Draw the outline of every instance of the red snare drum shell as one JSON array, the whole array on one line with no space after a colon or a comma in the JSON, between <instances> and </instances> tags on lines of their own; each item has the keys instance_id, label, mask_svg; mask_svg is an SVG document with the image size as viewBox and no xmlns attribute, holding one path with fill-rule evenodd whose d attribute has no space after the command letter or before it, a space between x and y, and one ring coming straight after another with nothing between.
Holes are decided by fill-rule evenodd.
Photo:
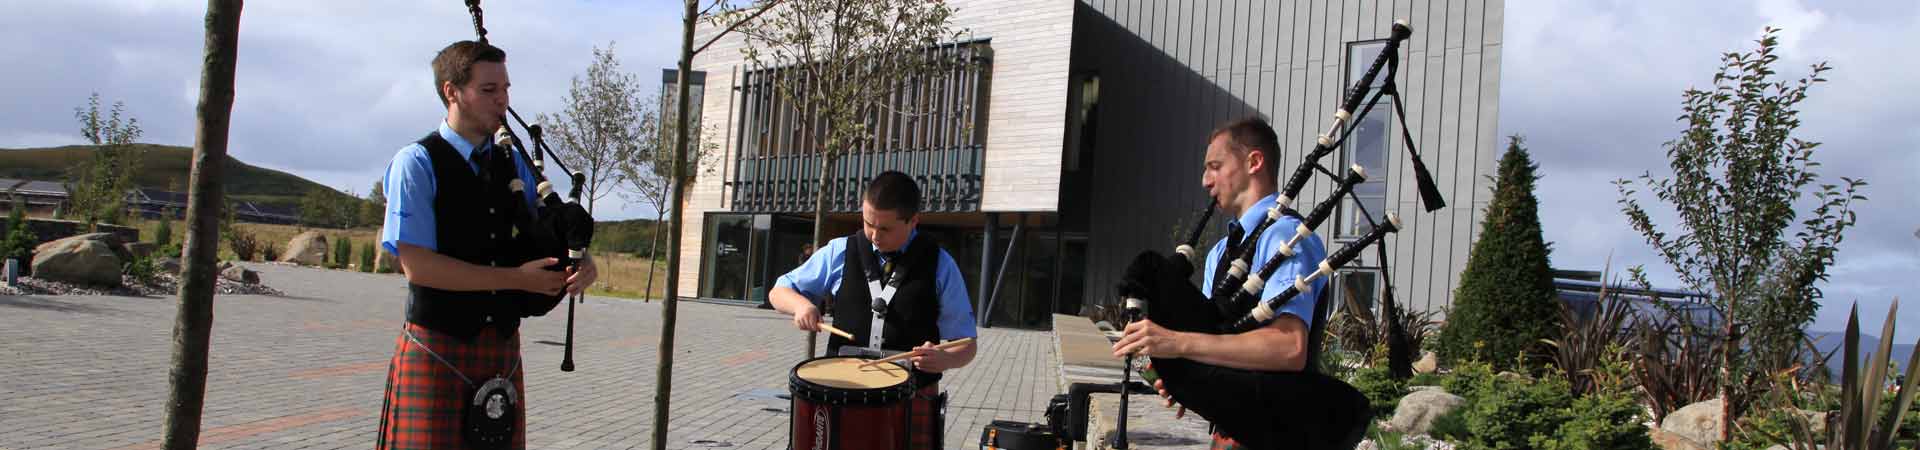
<instances>
[{"instance_id":1,"label":"red snare drum shell","mask_svg":"<svg viewBox=\"0 0 1920 450\"><path fill-rule=\"evenodd\" d=\"M792 396L790 450L882 450L907 448L909 400L913 390L905 370L896 365L874 366L863 370L852 368L865 360L846 356L830 356L810 359L796 365L790 372L790 392Z\"/></svg>"}]
</instances>

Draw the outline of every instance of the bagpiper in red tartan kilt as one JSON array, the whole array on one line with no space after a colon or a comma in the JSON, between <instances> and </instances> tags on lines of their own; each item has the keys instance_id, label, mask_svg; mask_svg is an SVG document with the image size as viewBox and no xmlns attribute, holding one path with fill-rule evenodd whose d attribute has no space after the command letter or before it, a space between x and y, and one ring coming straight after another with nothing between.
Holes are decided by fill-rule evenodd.
<instances>
[{"instance_id":1,"label":"bagpiper in red tartan kilt","mask_svg":"<svg viewBox=\"0 0 1920 450\"><path fill-rule=\"evenodd\" d=\"M416 449L466 449L460 427L471 387L446 366L450 363L475 384L496 376L507 376L521 395L520 404L525 405L524 377L518 367L520 360L520 343L518 334L501 337L497 327L487 326L470 342L408 322L398 337L387 380L377 449L409 450ZM525 414L518 414L512 448L525 449ZM428 349L448 362L444 365L429 353Z\"/></svg>"}]
</instances>

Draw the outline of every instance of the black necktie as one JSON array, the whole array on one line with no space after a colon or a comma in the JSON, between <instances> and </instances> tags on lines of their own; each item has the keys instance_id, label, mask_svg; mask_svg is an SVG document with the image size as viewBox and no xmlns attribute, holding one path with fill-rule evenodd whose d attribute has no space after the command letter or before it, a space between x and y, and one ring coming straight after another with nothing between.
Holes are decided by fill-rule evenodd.
<instances>
[{"instance_id":1,"label":"black necktie","mask_svg":"<svg viewBox=\"0 0 1920 450\"><path fill-rule=\"evenodd\" d=\"M882 264L883 274L883 280L891 282L893 271L903 254L901 251L893 251L891 252L881 252L881 256L885 260Z\"/></svg>"},{"instance_id":2,"label":"black necktie","mask_svg":"<svg viewBox=\"0 0 1920 450\"><path fill-rule=\"evenodd\" d=\"M471 155L471 161L479 168L478 173L483 181L490 180L491 176L489 164L490 158L490 148L476 148Z\"/></svg>"},{"instance_id":3,"label":"black necktie","mask_svg":"<svg viewBox=\"0 0 1920 450\"><path fill-rule=\"evenodd\" d=\"M1216 265L1212 282L1216 284L1223 282L1225 275L1233 260L1243 237L1244 231L1237 221L1229 222L1227 240L1221 258ZM1212 289L1214 286L1206 286L1205 289ZM1207 295L1213 295L1209 291Z\"/></svg>"}]
</instances>

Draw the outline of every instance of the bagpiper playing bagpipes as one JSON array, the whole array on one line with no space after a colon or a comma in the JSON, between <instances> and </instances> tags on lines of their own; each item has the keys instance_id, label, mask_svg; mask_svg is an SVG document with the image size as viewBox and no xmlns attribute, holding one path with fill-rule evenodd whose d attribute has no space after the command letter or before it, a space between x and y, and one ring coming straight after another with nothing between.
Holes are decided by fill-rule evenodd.
<instances>
[{"instance_id":1,"label":"bagpiper playing bagpipes","mask_svg":"<svg viewBox=\"0 0 1920 450\"><path fill-rule=\"evenodd\" d=\"M563 371L572 371L573 305L598 276L594 262L586 256L594 222L579 203L583 174L568 171L573 185L569 201L563 201L543 175L545 147L539 126L520 123L531 138L531 149L507 126L506 117L520 118L509 106L506 52L488 43L478 0L466 0L478 39L458 41L441 50L431 62L435 89L447 112L439 127L395 154L383 182L387 203L380 244L397 257L409 285L404 324L390 365L376 449L450 448L521 449L526 447L525 387L518 330L521 319L545 315L570 295Z\"/></svg>"},{"instance_id":2,"label":"bagpiper playing bagpipes","mask_svg":"<svg viewBox=\"0 0 1920 450\"><path fill-rule=\"evenodd\" d=\"M1202 266L1193 247L1199 235L1195 232L1170 255L1144 251L1129 266L1118 289L1132 320L1114 347L1114 356L1148 355L1155 386L1161 394L1214 424L1214 448L1293 449L1351 449L1359 443L1372 416L1365 396L1341 380L1319 373L1313 365L1319 345L1315 322L1322 317L1319 294L1339 269L1400 228L1398 217L1391 213L1362 237L1329 256L1315 230L1367 175L1358 165L1337 177L1317 162L1342 145L1351 131L1346 125L1365 116L1382 95L1397 92L1392 79L1398 64L1398 47L1412 32L1404 22L1396 22L1380 55L1346 94L1331 126L1277 193L1278 145L1274 130L1261 118L1240 119L1210 134L1202 180L1210 195L1209 215L1216 206L1229 217L1228 236L1210 250ZM1316 169L1336 179L1334 194L1303 217L1291 207ZM1415 150L1413 165L1424 205L1431 211L1445 205ZM1202 267L1204 293L1187 280L1196 266ZM1369 100L1368 93L1384 68L1383 86ZM1403 127L1404 141L1413 152L1411 135ZM1392 95L1394 110L1402 110L1398 95Z\"/></svg>"}]
</instances>

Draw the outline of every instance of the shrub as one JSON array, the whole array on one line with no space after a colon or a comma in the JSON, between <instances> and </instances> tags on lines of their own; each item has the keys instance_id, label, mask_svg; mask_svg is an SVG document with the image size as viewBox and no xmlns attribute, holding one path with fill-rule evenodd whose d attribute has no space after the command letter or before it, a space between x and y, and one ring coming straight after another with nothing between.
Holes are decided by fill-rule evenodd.
<instances>
[{"instance_id":1,"label":"shrub","mask_svg":"<svg viewBox=\"0 0 1920 450\"><path fill-rule=\"evenodd\" d=\"M362 245L359 254L359 260L360 262L359 271L364 272L373 272L375 263L375 256L373 244L369 242Z\"/></svg>"},{"instance_id":2,"label":"shrub","mask_svg":"<svg viewBox=\"0 0 1920 450\"><path fill-rule=\"evenodd\" d=\"M335 239L332 257L332 265L338 268L349 267L352 247L349 236L342 235Z\"/></svg>"},{"instance_id":3,"label":"shrub","mask_svg":"<svg viewBox=\"0 0 1920 450\"><path fill-rule=\"evenodd\" d=\"M164 248L170 246L172 242L172 237L171 218L163 216L160 221L155 231L154 242L157 248Z\"/></svg>"},{"instance_id":4,"label":"shrub","mask_svg":"<svg viewBox=\"0 0 1920 450\"><path fill-rule=\"evenodd\" d=\"M1450 442L1466 442L1470 440L1471 436L1465 420L1465 410L1462 408L1453 410L1434 419L1429 429L1429 436Z\"/></svg>"},{"instance_id":5,"label":"shrub","mask_svg":"<svg viewBox=\"0 0 1920 450\"><path fill-rule=\"evenodd\" d=\"M236 227L230 229L227 235L227 241L237 260L246 261L252 261L260 248L260 243L253 234L243 231Z\"/></svg>"},{"instance_id":6,"label":"shrub","mask_svg":"<svg viewBox=\"0 0 1920 450\"><path fill-rule=\"evenodd\" d=\"M1511 138L1510 144L1498 167L1498 179L1493 199L1486 210L1481 237L1474 243L1467 266L1460 277L1460 283L1439 344L1442 358L1453 360L1475 357L1491 362L1501 369L1511 369L1520 357L1538 354L1542 339L1553 337L1559 308L1548 259L1549 248L1542 236L1533 189L1537 179L1536 168L1518 136Z\"/></svg>"},{"instance_id":7,"label":"shrub","mask_svg":"<svg viewBox=\"0 0 1920 450\"><path fill-rule=\"evenodd\" d=\"M281 255L280 250L275 243L268 242L261 250L262 256L262 260L270 262L279 260Z\"/></svg>"},{"instance_id":8,"label":"shrub","mask_svg":"<svg viewBox=\"0 0 1920 450\"><path fill-rule=\"evenodd\" d=\"M1566 412L1566 421L1538 447L1544 450L1649 450L1655 448L1649 436L1647 427L1642 424L1646 418L1643 409L1630 394L1621 392L1593 394L1575 399Z\"/></svg>"},{"instance_id":9,"label":"shrub","mask_svg":"<svg viewBox=\"0 0 1920 450\"><path fill-rule=\"evenodd\" d=\"M1392 415L1400 399L1408 393L1406 385L1392 378L1390 369L1384 364L1377 364L1357 369L1354 373L1351 384L1367 397L1374 418L1386 418Z\"/></svg>"},{"instance_id":10,"label":"shrub","mask_svg":"<svg viewBox=\"0 0 1920 450\"><path fill-rule=\"evenodd\" d=\"M0 260L8 258L18 258L24 261L30 259L32 249L37 245L36 238L28 229L24 212L25 207L23 201L16 197L5 228L0 230Z\"/></svg>"},{"instance_id":11,"label":"shrub","mask_svg":"<svg viewBox=\"0 0 1920 450\"><path fill-rule=\"evenodd\" d=\"M154 283L158 270L151 257L147 256L137 256L123 265L123 273L131 277L139 283L143 285L150 285Z\"/></svg>"},{"instance_id":12,"label":"shrub","mask_svg":"<svg viewBox=\"0 0 1920 450\"><path fill-rule=\"evenodd\" d=\"M1571 418L1568 411L1573 402L1569 384L1564 378L1550 376L1529 383L1522 380L1502 381L1498 376L1480 380L1476 397L1470 397L1463 418L1470 436L1465 442L1469 447L1498 450L1540 448L1552 440L1559 427Z\"/></svg>"}]
</instances>

